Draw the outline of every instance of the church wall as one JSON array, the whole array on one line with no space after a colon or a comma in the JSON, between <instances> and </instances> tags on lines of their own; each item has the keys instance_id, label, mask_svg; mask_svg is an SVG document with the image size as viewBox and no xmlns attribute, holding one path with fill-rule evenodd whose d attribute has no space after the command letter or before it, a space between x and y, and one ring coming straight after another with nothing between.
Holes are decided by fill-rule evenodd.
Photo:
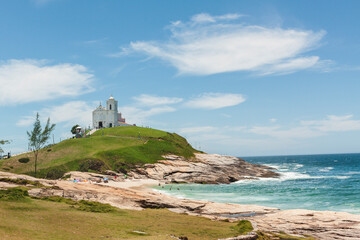
<instances>
[{"instance_id":1,"label":"church wall","mask_svg":"<svg viewBox=\"0 0 360 240\"><path fill-rule=\"evenodd\" d=\"M93 121L93 125L94 129L99 127L99 122L102 122L102 127L110 127L110 124L112 124L112 127L122 126L127 125L124 118L121 118L121 113L118 113L117 106L118 108L118 101L115 100L111 97L110 99L106 101L106 108L105 108L100 105L97 109L93 111L92 115ZM125 124L123 124L118 122L119 120Z\"/></svg>"}]
</instances>

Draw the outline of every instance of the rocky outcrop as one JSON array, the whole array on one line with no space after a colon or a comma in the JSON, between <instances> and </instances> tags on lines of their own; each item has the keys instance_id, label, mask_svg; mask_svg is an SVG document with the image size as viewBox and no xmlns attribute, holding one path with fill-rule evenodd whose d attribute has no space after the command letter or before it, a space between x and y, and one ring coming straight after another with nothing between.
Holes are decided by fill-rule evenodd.
<instances>
[{"instance_id":1,"label":"rocky outcrop","mask_svg":"<svg viewBox=\"0 0 360 240\"><path fill-rule=\"evenodd\" d=\"M255 216L251 218L252 222L256 223L257 228L262 231L277 232L285 232L288 234L304 235L303 236L309 235L321 239L346 239L350 240L360 239L360 215L356 215L343 212L321 211L315 211L299 209L295 209L293 210L285 210L263 215Z\"/></svg>"},{"instance_id":2,"label":"rocky outcrop","mask_svg":"<svg viewBox=\"0 0 360 240\"><path fill-rule=\"evenodd\" d=\"M215 154L204 154L196 153L194 159L189 160L179 156L171 155L164 156L165 160L161 160L154 164L148 164L131 172L130 175L136 178L147 178L159 180L165 180L174 183L204 183L208 184L229 183L248 178L271 177L277 177L280 175L270 170L272 169L270 167L249 163L239 158L230 156L226 156Z\"/></svg>"}]
</instances>

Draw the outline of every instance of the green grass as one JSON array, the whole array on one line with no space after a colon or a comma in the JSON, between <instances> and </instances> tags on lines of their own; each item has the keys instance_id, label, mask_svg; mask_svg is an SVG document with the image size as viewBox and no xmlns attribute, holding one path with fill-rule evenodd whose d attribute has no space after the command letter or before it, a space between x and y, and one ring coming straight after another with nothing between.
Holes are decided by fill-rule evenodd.
<instances>
[{"instance_id":1,"label":"green grass","mask_svg":"<svg viewBox=\"0 0 360 240\"><path fill-rule=\"evenodd\" d=\"M14 187L16 188L11 188L4 190L0 190L0 201L22 201L27 199L28 194L27 189L26 189L19 187Z\"/></svg>"},{"instance_id":2,"label":"green grass","mask_svg":"<svg viewBox=\"0 0 360 240\"><path fill-rule=\"evenodd\" d=\"M254 230L253 229L251 222L247 220L240 220L237 224L237 225L232 228L235 230L240 234L243 235L248 233Z\"/></svg>"},{"instance_id":3,"label":"green grass","mask_svg":"<svg viewBox=\"0 0 360 240\"><path fill-rule=\"evenodd\" d=\"M182 137L178 135L154 129L137 127L118 127L102 129L97 131L90 138L72 139L65 140L48 148L42 149L39 154L38 163L38 177L57 178L62 174L68 171L84 169L84 161L90 160L103 162L103 169L109 169L117 171L125 171L136 166L140 166L146 163L154 163L162 159L162 155L169 154L174 154L190 158L194 156L195 149ZM34 175L34 158L33 153L27 153L5 160L1 161L0 170ZM26 163L21 163L17 160L28 157L30 161Z\"/></svg>"},{"instance_id":4,"label":"green grass","mask_svg":"<svg viewBox=\"0 0 360 240\"><path fill-rule=\"evenodd\" d=\"M208 219L180 214L173 213L164 209L157 210L151 209L140 211L115 209L114 211L102 213L83 211L72 207L67 203L62 200L56 201L45 201L38 199L30 199L27 201L3 201L0 205L0 239L11 239L15 240L32 239L44 240L51 239L86 239L132 239L159 240L172 239L170 235L179 236L185 236L189 239L204 240L209 240L230 237L238 235L237 231L232 228L235 224L221 221L212 221ZM133 231L139 231L147 233L145 234L139 234Z\"/></svg>"},{"instance_id":5,"label":"green grass","mask_svg":"<svg viewBox=\"0 0 360 240\"><path fill-rule=\"evenodd\" d=\"M107 128L101 129L94 133L93 136L102 136L103 134L109 136L120 136L137 137L138 139L139 135L142 138L159 138L163 137L167 135L167 132L155 129L138 127L117 127L115 128Z\"/></svg>"},{"instance_id":6,"label":"green grass","mask_svg":"<svg viewBox=\"0 0 360 240\"><path fill-rule=\"evenodd\" d=\"M0 178L0 182L15 183L13 184L22 185L32 185L36 187L43 187L44 185L39 182L32 181L25 179L18 179L4 178Z\"/></svg>"}]
</instances>

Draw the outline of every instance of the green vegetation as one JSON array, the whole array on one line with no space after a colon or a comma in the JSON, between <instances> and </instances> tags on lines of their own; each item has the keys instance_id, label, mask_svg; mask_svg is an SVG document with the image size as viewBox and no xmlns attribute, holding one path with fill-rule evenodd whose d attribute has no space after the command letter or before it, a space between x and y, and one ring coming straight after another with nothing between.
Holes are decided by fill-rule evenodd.
<instances>
[{"instance_id":1,"label":"green vegetation","mask_svg":"<svg viewBox=\"0 0 360 240\"><path fill-rule=\"evenodd\" d=\"M0 216L3 216L3 221L0 222L0 239L12 239L16 240L31 239L45 240L50 239L132 239L159 240L172 239L171 235L179 237L182 236L191 239L203 240L223 238L237 236L238 232L232 228L236 224L219 221L213 221L204 218L174 213L164 209L157 210L149 209L141 211L129 210L121 210L113 208L110 212L84 211L79 207L71 207L75 201L68 199L59 198L43 199L31 199L27 197L27 201L2 201L0 205Z\"/></svg>"},{"instance_id":2,"label":"green vegetation","mask_svg":"<svg viewBox=\"0 0 360 240\"><path fill-rule=\"evenodd\" d=\"M232 228L235 230L240 234L243 235L248 233L254 230L253 229L251 222L247 220L240 220L237 224L237 225Z\"/></svg>"},{"instance_id":3,"label":"green vegetation","mask_svg":"<svg viewBox=\"0 0 360 240\"><path fill-rule=\"evenodd\" d=\"M37 176L44 178L54 179L62 177L64 173L75 170L84 171L92 171L99 172L108 169L125 173L130 169L136 166L140 166L147 163L154 163L162 159L164 154L173 154L190 158L194 156L194 152L197 152L184 138L176 134L149 128L135 127L124 127L108 128L99 130L90 137L77 139L71 139L65 140L57 144L39 150L37 169ZM33 165L35 161L34 154L26 153L0 162L0 170L10 171L16 173L22 173L34 175ZM19 163L20 158L28 158L31 160L26 163Z\"/></svg>"},{"instance_id":4,"label":"green vegetation","mask_svg":"<svg viewBox=\"0 0 360 240\"><path fill-rule=\"evenodd\" d=\"M7 140L0 140L0 145L9 144L10 142ZM1 145L0 147L0 154L4 152L2 148L1 149Z\"/></svg>"},{"instance_id":5,"label":"green vegetation","mask_svg":"<svg viewBox=\"0 0 360 240\"><path fill-rule=\"evenodd\" d=\"M44 187L42 186L44 185L39 182L32 181L25 179L18 179L4 178L0 178L0 182L15 183L13 184L22 185L32 185L36 187Z\"/></svg>"},{"instance_id":6,"label":"green vegetation","mask_svg":"<svg viewBox=\"0 0 360 240\"><path fill-rule=\"evenodd\" d=\"M55 127L55 123L50 125L50 119L49 117L45 126L44 130L42 130L41 124L39 118L39 113L37 113L35 123L34 121L33 129L31 132L27 132L27 133L29 140L29 146L33 148L32 149L34 154L35 172L34 171L35 178L37 175L37 161L40 148L41 149L44 147L48 140L52 131L53 131Z\"/></svg>"},{"instance_id":7,"label":"green vegetation","mask_svg":"<svg viewBox=\"0 0 360 240\"><path fill-rule=\"evenodd\" d=\"M76 133L76 128L80 126L77 124L73 126L70 131L71 131L71 133L75 135Z\"/></svg>"},{"instance_id":8,"label":"green vegetation","mask_svg":"<svg viewBox=\"0 0 360 240\"><path fill-rule=\"evenodd\" d=\"M27 190L22 188L17 187L15 188L11 188L4 190L0 190L0 200L3 201L16 201L25 200L28 195L29 197Z\"/></svg>"},{"instance_id":9,"label":"green vegetation","mask_svg":"<svg viewBox=\"0 0 360 240\"><path fill-rule=\"evenodd\" d=\"M18 159L19 162L22 163L27 163L31 160L27 157L22 158Z\"/></svg>"}]
</instances>

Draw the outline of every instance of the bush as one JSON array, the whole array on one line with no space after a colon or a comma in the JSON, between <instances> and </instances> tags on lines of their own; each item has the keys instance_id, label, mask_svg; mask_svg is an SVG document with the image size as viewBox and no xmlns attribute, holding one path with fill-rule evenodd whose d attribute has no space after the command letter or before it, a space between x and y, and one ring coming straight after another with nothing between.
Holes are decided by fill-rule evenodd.
<instances>
[{"instance_id":1,"label":"bush","mask_svg":"<svg viewBox=\"0 0 360 240\"><path fill-rule=\"evenodd\" d=\"M18 161L21 163L27 163L31 160L30 159L26 157L24 158L20 158Z\"/></svg>"},{"instance_id":2,"label":"bush","mask_svg":"<svg viewBox=\"0 0 360 240\"><path fill-rule=\"evenodd\" d=\"M79 167L79 171L86 172L88 172L90 170L99 171L99 172L101 171L103 166L105 165L104 162L98 159L94 158L89 158L91 159L86 159L81 162Z\"/></svg>"},{"instance_id":3,"label":"bush","mask_svg":"<svg viewBox=\"0 0 360 240\"><path fill-rule=\"evenodd\" d=\"M10 188L6 190L0 190L0 200L7 201L12 201L23 200L27 197L29 196L28 191L24 189L16 187L17 188Z\"/></svg>"},{"instance_id":4,"label":"bush","mask_svg":"<svg viewBox=\"0 0 360 240\"><path fill-rule=\"evenodd\" d=\"M108 204L105 204L97 202L92 202L90 201L80 200L77 209L83 211L91 212L104 213L111 212L115 210L115 208Z\"/></svg>"},{"instance_id":5,"label":"bush","mask_svg":"<svg viewBox=\"0 0 360 240\"><path fill-rule=\"evenodd\" d=\"M58 179L63 177L63 176L66 172L66 170L64 168L60 167L54 167L56 168L52 168L47 171L45 178L50 179Z\"/></svg>"},{"instance_id":6,"label":"bush","mask_svg":"<svg viewBox=\"0 0 360 240\"><path fill-rule=\"evenodd\" d=\"M247 234L247 233L252 231L253 229L251 222L247 220L242 220L238 222L237 225L232 227L232 228L241 234Z\"/></svg>"},{"instance_id":7,"label":"bush","mask_svg":"<svg viewBox=\"0 0 360 240\"><path fill-rule=\"evenodd\" d=\"M0 178L0 182L5 182L12 183L20 185L32 185L38 187L43 187L43 184L39 183L41 182L36 181L32 181L25 179L18 179L4 178Z\"/></svg>"}]
</instances>

